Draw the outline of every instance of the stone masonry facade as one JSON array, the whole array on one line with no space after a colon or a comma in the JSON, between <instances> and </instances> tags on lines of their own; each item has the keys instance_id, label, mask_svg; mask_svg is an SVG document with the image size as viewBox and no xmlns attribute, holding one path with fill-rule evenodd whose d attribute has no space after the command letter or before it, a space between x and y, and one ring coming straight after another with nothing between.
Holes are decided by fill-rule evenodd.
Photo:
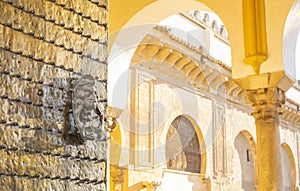
<instances>
[{"instance_id":1,"label":"stone masonry facade","mask_svg":"<svg viewBox=\"0 0 300 191\"><path fill-rule=\"evenodd\" d=\"M97 101L101 111L105 112L107 101L106 95L107 73L107 1L103 0L0 0L0 7L1 12L0 17L0 97L0 190L4 191L45 190L63 191L106 190L107 145L106 141L87 141L83 143L79 143L70 138L67 132L70 127L70 118L72 98L72 81L86 74L90 74L96 79Z\"/></svg>"}]
</instances>

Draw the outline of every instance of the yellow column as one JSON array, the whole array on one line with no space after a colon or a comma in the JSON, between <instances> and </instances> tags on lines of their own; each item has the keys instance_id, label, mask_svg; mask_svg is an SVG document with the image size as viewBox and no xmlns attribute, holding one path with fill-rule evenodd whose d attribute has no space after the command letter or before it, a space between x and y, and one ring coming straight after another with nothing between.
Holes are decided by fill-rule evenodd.
<instances>
[{"instance_id":1,"label":"yellow column","mask_svg":"<svg viewBox=\"0 0 300 191\"><path fill-rule=\"evenodd\" d=\"M115 165L112 165L111 163L110 168L110 174L111 172L110 176L112 180L113 184L112 186L111 184L111 190L114 191L123 191L124 174L124 169L121 168Z\"/></svg>"},{"instance_id":2,"label":"yellow column","mask_svg":"<svg viewBox=\"0 0 300 191\"><path fill-rule=\"evenodd\" d=\"M258 176L258 191L279 191L283 190L282 180L281 157L280 150L281 148L280 143L279 120L279 110L285 99L285 95L283 91L277 88L260 88L262 89L250 90L247 91L247 100L252 106L254 110L253 115L255 119L256 128L257 144L257 154Z\"/></svg>"}]
</instances>

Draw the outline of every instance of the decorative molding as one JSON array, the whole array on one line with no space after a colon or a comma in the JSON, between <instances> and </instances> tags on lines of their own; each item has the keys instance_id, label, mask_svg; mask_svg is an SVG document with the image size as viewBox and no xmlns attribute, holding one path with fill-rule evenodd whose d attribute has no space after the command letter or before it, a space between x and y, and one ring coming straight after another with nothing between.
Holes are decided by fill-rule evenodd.
<instances>
[{"instance_id":1,"label":"decorative molding","mask_svg":"<svg viewBox=\"0 0 300 191\"><path fill-rule=\"evenodd\" d=\"M180 44L184 46L187 50L187 52L191 52L191 50L198 55L195 57L199 58L199 55L201 55L201 60L205 59L209 61L219 65L226 70L231 72L231 67L230 67L221 61L214 58L215 57L210 56L208 52L204 50L204 47L200 46L201 47L197 47L181 39L174 35L170 32L171 30L167 27L158 25L154 27L152 33L149 34L148 38L149 40L153 40L152 37L159 39L159 41L161 41L162 44L166 44L172 42L172 41ZM163 39L160 39L161 35L161 34L167 37L169 39L165 42L163 42L162 43ZM155 31L159 33L159 36L155 35Z\"/></svg>"},{"instance_id":2,"label":"decorative molding","mask_svg":"<svg viewBox=\"0 0 300 191\"><path fill-rule=\"evenodd\" d=\"M170 45L153 35L147 35L143 44L138 47L133 60L134 65L141 65L145 67L149 67L154 68L163 72L164 68L169 71L170 70L174 70L169 74L176 78L180 77L180 80L183 80L189 84L193 85L197 88L204 86L209 88L206 90L216 90L216 92L225 92L225 90L221 91L222 84L224 84L226 80L226 76L221 72L223 68L217 68L214 66L212 66L211 59L206 58L210 61L208 62L202 63L203 57L202 58L195 59L185 54L180 52L174 48L170 48ZM158 43L155 41L161 41Z\"/></svg>"},{"instance_id":3,"label":"decorative molding","mask_svg":"<svg viewBox=\"0 0 300 191\"><path fill-rule=\"evenodd\" d=\"M300 127L300 112L294 109L287 105L284 105L280 110L281 115L280 116L280 121L283 125L284 124L289 127L289 128L293 126L299 129Z\"/></svg>"},{"instance_id":4,"label":"decorative molding","mask_svg":"<svg viewBox=\"0 0 300 191\"><path fill-rule=\"evenodd\" d=\"M223 23L219 23L215 20L211 20L209 14L201 11L197 11L191 10L193 11L189 11L179 14L187 18L192 21L198 25L203 28L207 28L212 31L214 32L215 36L216 36L223 41L229 45L229 42L228 33Z\"/></svg>"},{"instance_id":5,"label":"decorative molding","mask_svg":"<svg viewBox=\"0 0 300 191\"><path fill-rule=\"evenodd\" d=\"M247 93L247 101L254 109L253 115L256 120L267 120L278 121L279 117L279 113L280 107L284 104L285 100L285 92L278 88L259 88L261 89L252 90L248 90Z\"/></svg>"},{"instance_id":6,"label":"decorative molding","mask_svg":"<svg viewBox=\"0 0 300 191\"><path fill-rule=\"evenodd\" d=\"M232 78L230 67L220 61L213 58L204 52L202 47L196 47L171 34L170 30L166 27L162 26L155 26L153 30L145 37L143 44L138 47L133 61L151 70L160 70L160 65L168 61L168 71L173 71L167 73L171 77L188 84L206 95L207 93L211 94L218 93L220 97L224 96L227 101L231 104L233 104L243 111L248 112L252 110L246 102L246 98L248 93L235 83ZM300 108L300 104L296 103L290 99L286 99L286 104L289 109L284 109L284 115L280 116L282 122L286 121L287 114L290 112L299 115L300 113L296 108ZM295 116L293 124L299 128L300 123L299 118ZM151 69L150 67L146 59L151 60ZM298 86L295 84L292 88L299 90ZM142 69L142 67L134 67L138 69ZM211 75L211 73L217 73L217 75ZM225 88L224 93L223 92L222 88ZM284 104L281 102L280 107ZM154 60L156 64L152 64ZM173 58L172 62L169 61Z\"/></svg>"}]
</instances>

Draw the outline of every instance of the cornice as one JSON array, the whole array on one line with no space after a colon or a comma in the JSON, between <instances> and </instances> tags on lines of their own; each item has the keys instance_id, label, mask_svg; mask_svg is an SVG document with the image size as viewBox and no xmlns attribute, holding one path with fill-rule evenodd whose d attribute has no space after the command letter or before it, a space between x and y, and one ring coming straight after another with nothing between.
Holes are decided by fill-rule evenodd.
<instances>
[{"instance_id":1,"label":"cornice","mask_svg":"<svg viewBox=\"0 0 300 191\"><path fill-rule=\"evenodd\" d=\"M191 77L188 81L184 80L185 83L188 83L200 92L207 91L207 93L213 95L210 97L221 97L226 99L229 105L238 106L237 108L245 112L250 113L251 111L249 104L246 103L246 92L233 81L231 72L231 68L221 61L214 58L207 53L205 51L203 47L197 47L173 35L167 27L161 26L155 26L153 30L145 37L141 45L137 49L134 60L140 63L143 61L145 62L149 59L157 61L156 57L160 50L164 49L167 52L165 58L159 61L161 63L165 62L165 59L172 57L173 60L169 67L174 67L182 57L185 57L195 65L189 68L198 68L199 70L197 75L199 80L194 83L195 77L191 81ZM300 112L296 110L300 105L286 98L286 105L282 106L283 115L279 117L281 121L288 121L291 125L299 126L300 122ZM178 69L189 78L193 73L190 71L195 71L195 69L184 71L188 63L185 63ZM179 77L177 76L170 76L176 79ZM299 90L299 87L293 87L298 90ZM147 56L147 59L142 58ZM151 48L148 51L147 48ZM182 77L178 80L182 80ZM289 117L293 115L293 118ZM147 55L142 55L146 53Z\"/></svg>"}]
</instances>

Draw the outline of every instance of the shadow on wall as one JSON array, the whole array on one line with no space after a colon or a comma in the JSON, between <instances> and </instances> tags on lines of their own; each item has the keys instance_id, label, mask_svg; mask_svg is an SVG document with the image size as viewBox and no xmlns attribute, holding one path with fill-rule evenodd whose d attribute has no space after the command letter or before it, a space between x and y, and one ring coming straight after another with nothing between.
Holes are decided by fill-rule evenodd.
<instances>
[{"instance_id":1,"label":"shadow on wall","mask_svg":"<svg viewBox=\"0 0 300 191\"><path fill-rule=\"evenodd\" d=\"M254 176L254 165L252 152L249 144L248 141L244 135L240 133L236 138L234 142L235 148L236 148L239 155L240 162L241 168L241 180L242 188L246 191L255 191Z\"/></svg>"}]
</instances>

